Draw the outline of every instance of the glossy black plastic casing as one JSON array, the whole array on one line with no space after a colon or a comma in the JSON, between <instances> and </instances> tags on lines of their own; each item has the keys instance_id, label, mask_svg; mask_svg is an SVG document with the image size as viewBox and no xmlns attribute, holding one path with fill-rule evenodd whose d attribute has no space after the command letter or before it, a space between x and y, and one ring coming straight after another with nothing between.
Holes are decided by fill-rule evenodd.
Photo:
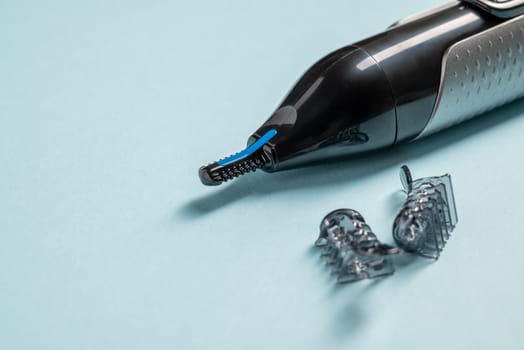
<instances>
[{"instance_id":1,"label":"glossy black plastic casing","mask_svg":"<svg viewBox=\"0 0 524 350\"><path fill-rule=\"evenodd\" d=\"M248 142L252 142L272 128L279 133L263 148L272 160L264 170L274 171L329 158L375 150L393 145L401 141L411 140L421 133L430 119L438 91L441 77L442 60L447 49L456 42L494 26L504 21L468 4L458 4L453 6L389 29L383 33L333 52L319 61L302 76L274 114L255 132Z\"/></svg>"}]
</instances>

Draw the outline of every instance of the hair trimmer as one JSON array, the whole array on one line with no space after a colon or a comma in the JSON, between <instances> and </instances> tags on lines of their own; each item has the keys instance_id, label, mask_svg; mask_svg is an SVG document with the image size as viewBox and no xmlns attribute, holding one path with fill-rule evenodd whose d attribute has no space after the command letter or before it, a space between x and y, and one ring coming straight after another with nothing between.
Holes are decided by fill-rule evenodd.
<instances>
[{"instance_id":1,"label":"hair trimmer","mask_svg":"<svg viewBox=\"0 0 524 350\"><path fill-rule=\"evenodd\" d=\"M459 123L523 96L524 90L524 0L464 0L451 3L399 21L380 34L332 52L312 66L299 80L275 112L248 140L247 149L199 169L200 180L206 185L216 185L257 169L273 172L325 159L375 150L418 139Z\"/></svg>"}]
</instances>

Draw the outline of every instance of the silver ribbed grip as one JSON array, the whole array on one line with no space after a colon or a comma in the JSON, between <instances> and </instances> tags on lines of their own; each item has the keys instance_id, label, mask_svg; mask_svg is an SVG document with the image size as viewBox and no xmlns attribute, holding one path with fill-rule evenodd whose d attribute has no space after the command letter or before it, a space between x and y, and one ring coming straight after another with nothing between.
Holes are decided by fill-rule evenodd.
<instances>
[{"instance_id":1,"label":"silver ribbed grip","mask_svg":"<svg viewBox=\"0 0 524 350\"><path fill-rule=\"evenodd\" d=\"M454 44L447 52L443 60L441 84L434 109L430 120L418 138L422 137L459 123L509 102L518 98L524 96L524 15L503 23L490 29Z\"/></svg>"}]
</instances>

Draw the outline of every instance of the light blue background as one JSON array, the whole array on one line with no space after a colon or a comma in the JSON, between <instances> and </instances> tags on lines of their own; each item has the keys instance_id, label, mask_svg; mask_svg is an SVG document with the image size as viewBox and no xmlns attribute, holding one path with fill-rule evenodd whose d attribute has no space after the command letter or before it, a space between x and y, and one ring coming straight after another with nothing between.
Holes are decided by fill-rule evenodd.
<instances>
[{"instance_id":1,"label":"light blue background","mask_svg":"<svg viewBox=\"0 0 524 350\"><path fill-rule=\"evenodd\" d=\"M307 67L329 51L378 32L401 17L439 4L439 0L361 1L142 1L2 1L0 12L0 349L422 349L521 349L524 341L522 250L524 243L522 225L524 100L428 139L361 159L275 174L257 173L218 188L202 187L196 174L199 166L240 150L249 135L269 116L292 84ZM362 283L337 287L312 245L317 236L320 219L330 210L342 207L357 208L383 240L390 241L391 224L400 202L398 168L406 161L416 177L452 173L460 222L440 261L433 263L422 261L398 267L396 275L377 283Z\"/></svg>"}]
</instances>

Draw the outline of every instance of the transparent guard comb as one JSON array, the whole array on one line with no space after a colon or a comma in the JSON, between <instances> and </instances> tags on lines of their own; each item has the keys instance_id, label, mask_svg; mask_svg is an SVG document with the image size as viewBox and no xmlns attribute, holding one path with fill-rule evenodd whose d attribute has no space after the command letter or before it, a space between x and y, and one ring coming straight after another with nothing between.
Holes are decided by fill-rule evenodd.
<instances>
[{"instance_id":1,"label":"transparent guard comb","mask_svg":"<svg viewBox=\"0 0 524 350\"><path fill-rule=\"evenodd\" d=\"M321 248L322 255L337 277L338 283L347 283L369 278L374 278L394 274L394 267L387 255L400 253L400 249L381 243L377 238L360 213L351 209L339 209L328 214L322 221L320 225L320 235L315 244L316 246Z\"/></svg>"},{"instance_id":2,"label":"transparent guard comb","mask_svg":"<svg viewBox=\"0 0 524 350\"><path fill-rule=\"evenodd\" d=\"M409 168L404 165L401 169L400 175L403 186L407 194L407 198L395 220L393 227L393 236L397 244L406 251L415 253L428 258L438 259L458 220L450 174L434 177L430 177L413 180Z\"/></svg>"}]
</instances>

